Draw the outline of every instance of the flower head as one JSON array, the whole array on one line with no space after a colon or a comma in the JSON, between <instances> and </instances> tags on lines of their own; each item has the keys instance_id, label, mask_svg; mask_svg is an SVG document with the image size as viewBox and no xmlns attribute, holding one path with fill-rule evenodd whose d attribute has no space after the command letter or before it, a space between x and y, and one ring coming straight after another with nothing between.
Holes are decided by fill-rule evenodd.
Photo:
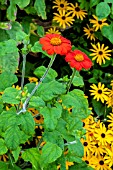
<instances>
[{"instance_id":1,"label":"flower head","mask_svg":"<svg viewBox=\"0 0 113 170\"><path fill-rule=\"evenodd\" d=\"M108 23L104 22L108 19L104 19L98 20L98 19L94 14L93 17L95 19L91 19L89 20L91 24L92 22L93 26L93 27L95 30L96 32L99 28L100 29L104 26L106 25L107 27Z\"/></svg>"},{"instance_id":2,"label":"flower head","mask_svg":"<svg viewBox=\"0 0 113 170\"><path fill-rule=\"evenodd\" d=\"M52 2L55 4L57 4L52 7L53 9L56 8L57 8L57 11L62 11L60 12L65 11L69 10L68 9L69 3L67 1L63 0L56 0Z\"/></svg>"},{"instance_id":3,"label":"flower head","mask_svg":"<svg viewBox=\"0 0 113 170\"><path fill-rule=\"evenodd\" d=\"M74 20L72 16L70 16L71 12L66 13L65 11L61 12L60 10L58 15L58 13L54 13L55 16L53 17L53 21L55 21L60 24L58 25L64 29L67 27L65 26L71 26L71 23L72 25Z\"/></svg>"},{"instance_id":4,"label":"flower head","mask_svg":"<svg viewBox=\"0 0 113 170\"><path fill-rule=\"evenodd\" d=\"M60 31L55 28L57 27L53 27L49 29L48 29L46 33L47 34L61 34L61 32L58 32Z\"/></svg>"},{"instance_id":5,"label":"flower head","mask_svg":"<svg viewBox=\"0 0 113 170\"><path fill-rule=\"evenodd\" d=\"M79 50L75 50L70 52L66 55L65 59L67 63L68 61L71 67L76 69L76 70L80 71L82 68L87 69L91 68L92 64L91 60L90 59L86 54Z\"/></svg>"},{"instance_id":6,"label":"flower head","mask_svg":"<svg viewBox=\"0 0 113 170\"><path fill-rule=\"evenodd\" d=\"M108 88L105 88L105 86L103 83L102 85L100 81L98 84L98 86L97 86L94 84L93 83L90 87L93 89L88 91L92 92L91 93L91 95L94 95L94 99L97 99L98 102L100 99L103 104L105 100L106 101L107 101L109 92L108 93Z\"/></svg>"},{"instance_id":7,"label":"flower head","mask_svg":"<svg viewBox=\"0 0 113 170\"><path fill-rule=\"evenodd\" d=\"M93 48L94 49L91 49L89 50L93 52L89 55L94 57L92 59L92 60L96 60L97 64L98 62L100 66L102 63L102 61L105 65L105 59L110 60L110 57L108 57L112 55L108 53L112 51L113 50L108 50L109 47L107 45L105 48L103 43L101 47L99 42L98 41L97 45L91 44Z\"/></svg>"},{"instance_id":8,"label":"flower head","mask_svg":"<svg viewBox=\"0 0 113 170\"><path fill-rule=\"evenodd\" d=\"M86 28L85 26L83 32L84 30L85 34L83 34L87 36L87 39L94 40L95 41L94 28L90 28L88 24L87 23L87 27Z\"/></svg>"},{"instance_id":9,"label":"flower head","mask_svg":"<svg viewBox=\"0 0 113 170\"><path fill-rule=\"evenodd\" d=\"M86 10L82 10L78 4L77 1L74 6L71 2L70 5L70 7L68 8L72 13L73 18L75 16L76 16L78 20L80 18L82 21L85 16L86 14L87 16L87 14Z\"/></svg>"},{"instance_id":10,"label":"flower head","mask_svg":"<svg viewBox=\"0 0 113 170\"><path fill-rule=\"evenodd\" d=\"M56 54L65 55L71 50L71 42L69 40L58 34L46 34L44 37L40 38L39 42L40 42L41 45L42 43L42 49L46 51L49 55L52 55L56 53Z\"/></svg>"}]
</instances>

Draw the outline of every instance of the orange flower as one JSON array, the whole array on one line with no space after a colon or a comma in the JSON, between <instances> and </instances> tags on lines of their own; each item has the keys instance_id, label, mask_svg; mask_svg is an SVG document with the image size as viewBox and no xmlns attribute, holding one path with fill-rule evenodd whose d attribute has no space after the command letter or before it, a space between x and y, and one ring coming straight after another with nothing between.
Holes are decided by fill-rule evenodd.
<instances>
[{"instance_id":1,"label":"orange flower","mask_svg":"<svg viewBox=\"0 0 113 170\"><path fill-rule=\"evenodd\" d=\"M49 55L52 55L56 53L56 54L65 55L71 50L71 42L69 40L58 34L46 34L45 37L40 38L40 39L39 41L41 45L42 43L42 49L46 51Z\"/></svg>"},{"instance_id":2,"label":"orange flower","mask_svg":"<svg viewBox=\"0 0 113 170\"><path fill-rule=\"evenodd\" d=\"M92 64L92 62L88 56L86 54L79 50L75 50L70 52L66 55L65 59L67 63L68 61L71 67L76 69L76 70L80 71L82 68L87 69L91 68Z\"/></svg>"}]
</instances>

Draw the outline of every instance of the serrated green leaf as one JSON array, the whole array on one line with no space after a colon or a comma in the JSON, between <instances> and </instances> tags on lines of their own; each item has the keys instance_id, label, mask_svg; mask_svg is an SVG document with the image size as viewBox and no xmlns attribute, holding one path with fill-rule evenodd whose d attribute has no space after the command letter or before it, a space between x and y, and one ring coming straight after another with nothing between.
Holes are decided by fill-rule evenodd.
<instances>
[{"instance_id":1,"label":"serrated green leaf","mask_svg":"<svg viewBox=\"0 0 113 170\"><path fill-rule=\"evenodd\" d=\"M4 91L5 89L5 88L9 87L18 81L17 76L12 73L8 72L4 72L0 74L0 83L1 81L0 86L0 91Z\"/></svg>"},{"instance_id":2,"label":"serrated green leaf","mask_svg":"<svg viewBox=\"0 0 113 170\"><path fill-rule=\"evenodd\" d=\"M30 0L24 0L26 1L20 0L16 1L18 0L14 0L17 5L22 9L27 6L30 2Z\"/></svg>"},{"instance_id":3,"label":"serrated green leaf","mask_svg":"<svg viewBox=\"0 0 113 170\"><path fill-rule=\"evenodd\" d=\"M106 18L110 13L111 9L110 11L110 6L105 2L100 2L96 7L96 16L97 16L99 20Z\"/></svg>"},{"instance_id":4,"label":"serrated green leaf","mask_svg":"<svg viewBox=\"0 0 113 170\"><path fill-rule=\"evenodd\" d=\"M58 120L60 117L62 112L62 108L55 107L49 108L50 107L45 107L40 109L40 113L44 116L44 121L45 129L50 130L54 130L58 122Z\"/></svg>"},{"instance_id":5,"label":"serrated green leaf","mask_svg":"<svg viewBox=\"0 0 113 170\"><path fill-rule=\"evenodd\" d=\"M32 165L34 168L34 169L39 170L40 170L40 154L37 148L32 148L28 149L22 153L22 157L24 160L25 161L29 161Z\"/></svg>"},{"instance_id":6,"label":"serrated green leaf","mask_svg":"<svg viewBox=\"0 0 113 170\"><path fill-rule=\"evenodd\" d=\"M44 107L45 106L45 102L42 100L43 99L38 96L33 96L30 100L29 105L32 107L38 108L39 107Z\"/></svg>"},{"instance_id":7,"label":"serrated green leaf","mask_svg":"<svg viewBox=\"0 0 113 170\"><path fill-rule=\"evenodd\" d=\"M44 27L43 26L39 26L38 24L37 33L40 37L43 37L45 32L44 31Z\"/></svg>"},{"instance_id":8,"label":"serrated green leaf","mask_svg":"<svg viewBox=\"0 0 113 170\"><path fill-rule=\"evenodd\" d=\"M40 96L44 101L48 101L53 99L53 98L58 96L59 95L64 94L66 90L65 85L62 84L54 80L55 81L52 81L48 83L42 83L37 90L36 95Z\"/></svg>"},{"instance_id":9,"label":"serrated green leaf","mask_svg":"<svg viewBox=\"0 0 113 170\"><path fill-rule=\"evenodd\" d=\"M38 16L39 16L43 19L47 19L46 14L46 9L45 0L40 0L42 1L36 0L35 0L34 7L36 9Z\"/></svg>"},{"instance_id":10,"label":"serrated green leaf","mask_svg":"<svg viewBox=\"0 0 113 170\"><path fill-rule=\"evenodd\" d=\"M58 76L57 72L51 68L50 68L47 75L44 80L43 82L48 82L54 79ZM46 67L42 66L39 67L34 70L34 74L38 77L41 78L44 74L47 69Z\"/></svg>"},{"instance_id":11,"label":"serrated green leaf","mask_svg":"<svg viewBox=\"0 0 113 170\"><path fill-rule=\"evenodd\" d=\"M5 144L5 141L2 139L0 139L0 155L2 155L6 153L8 149L7 148Z\"/></svg>"},{"instance_id":12,"label":"serrated green leaf","mask_svg":"<svg viewBox=\"0 0 113 170\"><path fill-rule=\"evenodd\" d=\"M43 49L42 51L42 46L39 42L35 42L34 46L31 48L31 51L35 53L38 52L40 52L44 54L45 56L52 57L54 55L48 55Z\"/></svg>"},{"instance_id":13,"label":"serrated green leaf","mask_svg":"<svg viewBox=\"0 0 113 170\"><path fill-rule=\"evenodd\" d=\"M46 143L42 149L41 159L42 167L44 167L48 164L53 162L58 159L61 155L62 153L62 149L57 145L50 142Z\"/></svg>"},{"instance_id":14,"label":"serrated green leaf","mask_svg":"<svg viewBox=\"0 0 113 170\"><path fill-rule=\"evenodd\" d=\"M21 149L21 147L17 147L17 149L13 151L12 152L12 153L13 156L16 163L18 160Z\"/></svg>"},{"instance_id":15,"label":"serrated green leaf","mask_svg":"<svg viewBox=\"0 0 113 170\"><path fill-rule=\"evenodd\" d=\"M0 161L0 169L3 170L8 170L8 164L5 162Z\"/></svg>"},{"instance_id":16,"label":"serrated green leaf","mask_svg":"<svg viewBox=\"0 0 113 170\"><path fill-rule=\"evenodd\" d=\"M77 70L73 79L72 84L75 86L84 86L83 78L79 73Z\"/></svg>"},{"instance_id":17,"label":"serrated green leaf","mask_svg":"<svg viewBox=\"0 0 113 170\"><path fill-rule=\"evenodd\" d=\"M18 51L17 45L15 41L11 39L10 40L2 42L0 42L0 48L1 52L0 57L0 69L3 73L5 71L15 73L18 67L19 54Z\"/></svg>"},{"instance_id":18,"label":"serrated green leaf","mask_svg":"<svg viewBox=\"0 0 113 170\"><path fill-rule=\"evenodd\" d=\"M21 90L15 89L17 88L9 87L5 89L3 94L2 97L4 103L15 104L19 104L20 100L20 96Z\"/></svg>"},{"instance_id":19,"label":"serrated green leaf","mask_svg":"<svg viewBox=\"0 0 113 170\"><path fill-rule=\"evenodd\" d=\"M20 134L20 130L18 126L16 125L14 126L13 126L7 129L4 134L4 137L6 145L10 150L16 150L20 143L20 138L21 138Z\"/></svg>"},{"instance_id":20,"label":"serrated green leaf","mask_svg":"<svg viewBox=\"0 0 113 170\"><path fill-rule=\"evenodd\" d=\"M112 34L113 30L113 22L110 22L112 23L108 26L103 26L101 30L103 36L107 38L108 40L109 38L109 40L113 45L113 38Z\"/></svg>"},{"instance_id":21,"label":"serrated green leaf","mask_svg":"<svg viewBox=\"0 0 113 170\"><path fill-rule=\"evenodd\" d=\"M27 113L21 114L18 116L18 122L20 125L21 130L26 134L29 135L33 135L34 133L35 127L35 123L33 117L30 112L25 112Z\"/></svg>"},{"instance_id":22,"label":"serrated green leaf","mask_svg":"<svg viewBox=\"0 0 113 170\"><path fill-rule=\"evenodd\" d=\"M8 20L13 21L17 20L16 19L17 9L15 2L14 4L14 1L10 1L10 4L7 9L7 16Z\"/></svg>"}]
</instances>

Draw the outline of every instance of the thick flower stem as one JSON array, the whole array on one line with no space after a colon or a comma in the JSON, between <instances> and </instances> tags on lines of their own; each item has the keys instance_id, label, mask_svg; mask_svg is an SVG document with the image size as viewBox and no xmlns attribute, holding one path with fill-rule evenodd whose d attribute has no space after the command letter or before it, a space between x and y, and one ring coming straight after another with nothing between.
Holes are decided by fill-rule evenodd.
<instances>
[{"instance_id":1,"label":"thick flower stem","mask_svg":"<svg viewBox=\"0 0 113 170\"><path fill-rule=\"evenodd\" d=\"M69 92L72 82L76 72L76 69L74 69L70 80L67 85L67 92Z\"/></svg>"},{"instance_id":2,"label":"thick flower stem","mask_svg":"<svg viewBox=\"0 0 113 170\"><path fill-rule=\"evenodd\" d=\"M44 74L38 83L34 88L30 94L26 99L24 103L23 104L23 108L16 114L18 115L23 112L26 112L26 109L31 98L34 94L40 85L47 75L49 70L51 67L56 57L56 53L51 59L49 64Z\"/></svg>"}]
</instances>

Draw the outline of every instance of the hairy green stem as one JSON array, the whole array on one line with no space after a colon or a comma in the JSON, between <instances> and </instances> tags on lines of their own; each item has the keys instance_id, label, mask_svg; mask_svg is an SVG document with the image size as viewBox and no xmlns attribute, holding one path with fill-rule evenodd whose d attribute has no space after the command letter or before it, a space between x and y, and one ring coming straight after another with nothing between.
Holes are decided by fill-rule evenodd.
<instances>
[{"instance_id":1,"label":"hairy green stem","mask_svg":"<svg viewBox=\"0 0 113 170\"><path fill-rule=\"evenodd\" d=\"M31 98L34 94L40 85L47 75L49 70L51 67L56 57L56 53L51 59L49 64L44 74L38 83L34 88L30 94L26 99L24 103L23 102L23 107L18 113L17 111L17 115L18 115L23 112L26 112L26 109Z\"/></svg>"},{"instance_id":2,"label":"hairy green stem","mask_svg":"<svg viewBox=\"0 0 113 170\"><path fill-rule=\"evenodd\" d=\"M72 82L76 72L76 70L74 69L70 80L67 85L67 92L69 92Z\"/></svg>"}]
</instances>

